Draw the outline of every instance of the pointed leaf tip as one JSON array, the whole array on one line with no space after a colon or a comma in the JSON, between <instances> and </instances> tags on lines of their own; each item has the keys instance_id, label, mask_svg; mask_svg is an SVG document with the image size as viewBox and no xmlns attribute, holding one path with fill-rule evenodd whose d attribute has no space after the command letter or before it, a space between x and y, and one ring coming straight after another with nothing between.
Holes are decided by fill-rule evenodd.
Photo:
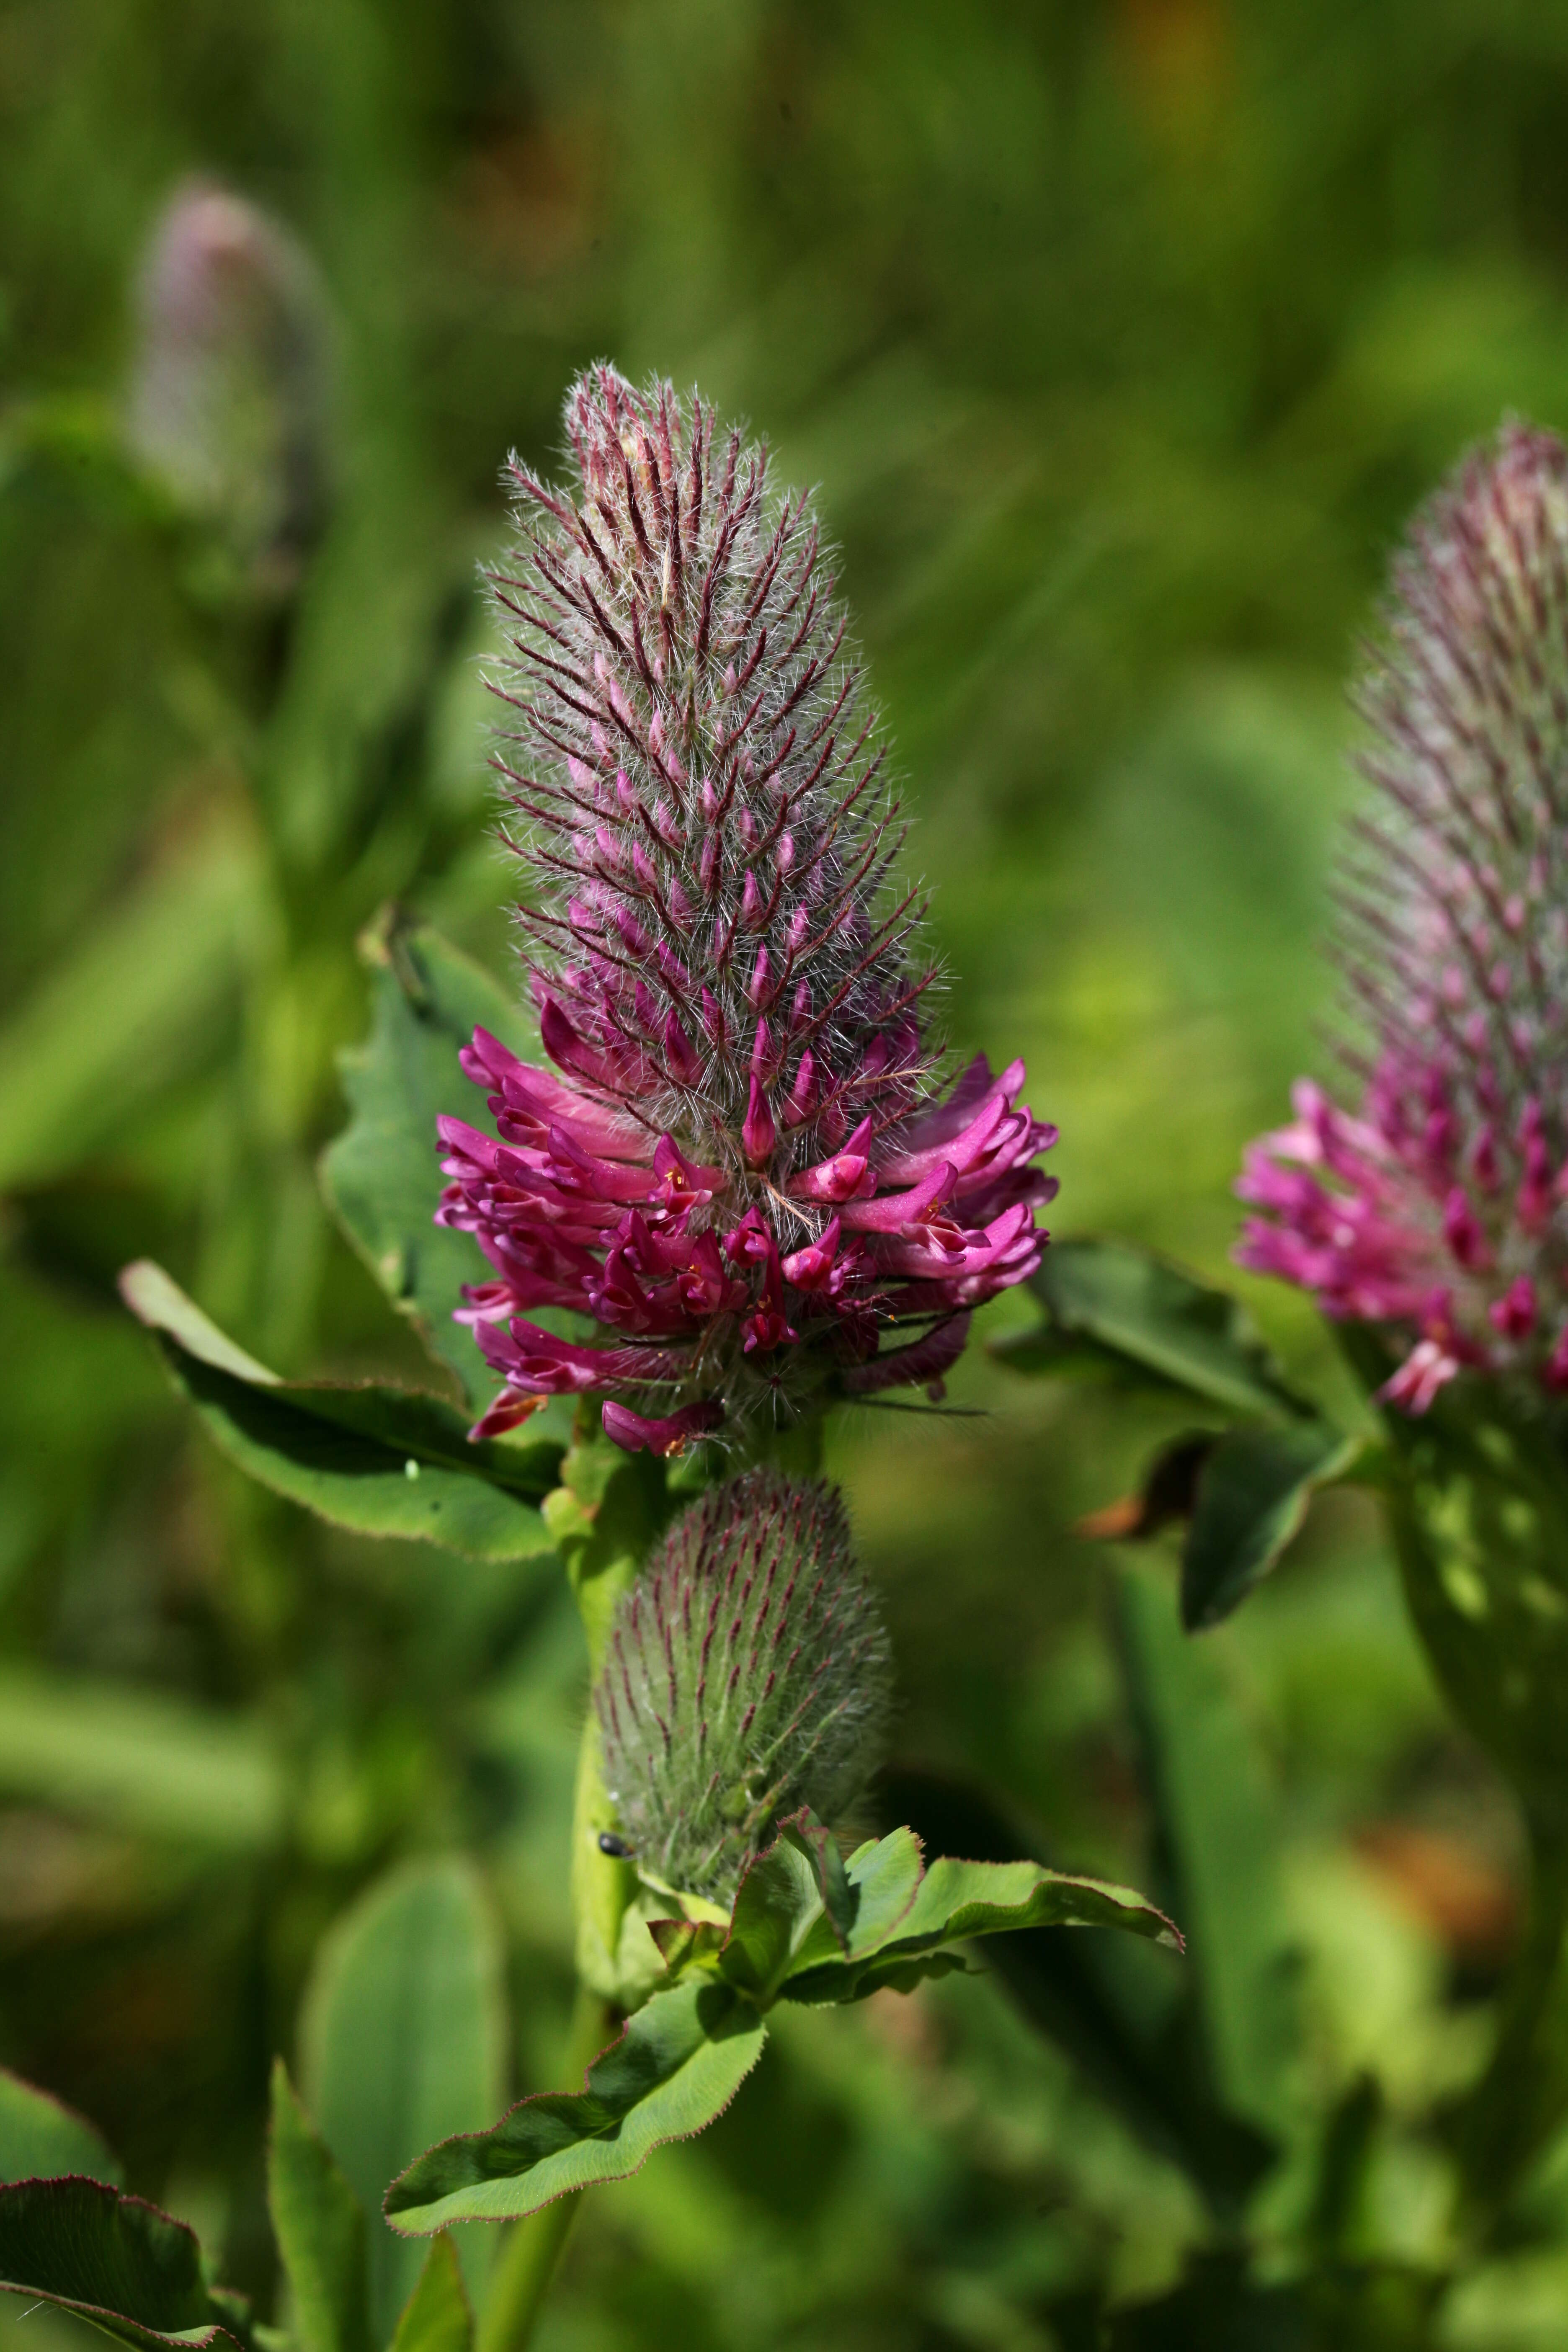
<instances>
[{"instance_id":1,"label":"pointed leaf tip","mask_svg":"<svg viewBox=\"0 0 1568 2352\"><path fill-rule=\"evenodd\" d=\"M474 2319L453 2237L444 2230L433 2239L416 2284L399 2319L391 2352L470 2352L474 2332Z\"/></svg>"},{"instance_id":2,"label":"pointed leaf tip","mask_svg":"<svg viewBox=\"0 0 1568 2352\"><path fill-rule=\"evenodd\" d=\"M360 1533L433 1542L469 1557L501 1559L543 1553L552 1542L538 1507L556 1481L561 1448L548 1444L522 1446L471 1443L464 1416L439 1396L373 1383L349 1386L283 1381L228 1339L153 1261L137 1261L120 1278L126 1302L154 1335L173 1380L195 1407L220 1450L259 1482L331 1522Z\"/></svg>"},{"instance_id":3,"label":"pointed leaf tip","mask_svg":"<svg viewBox=\"0 0 1568 2352\"><path fill-rule=\"evenodd\" d=\"M1189 1632L1210 1627L1224 1619L1273 1568L1301 1527L1315 1492L1347 1476L1363 1452L1363 1442L1315 1419L1283 1426L1247 1426L1227 1432L1209 1449L1197 1474L1191 1521L1183 1550L1181 1601L1183 1623Z\"/></svg>"},{"instance_id":4,"label":"pointed leaf tip","mask_svg":"<svg viewBox=\"0 0 1568 2352\"><path fill-rule=\"evenodd\" d=\"M371 2352L365 2220L362 2206L293 2090L281 2058L273 2067L268 2157L268 2206L282 2263L289 2284L300 2352Z\"/></svg>"}]
</instances>

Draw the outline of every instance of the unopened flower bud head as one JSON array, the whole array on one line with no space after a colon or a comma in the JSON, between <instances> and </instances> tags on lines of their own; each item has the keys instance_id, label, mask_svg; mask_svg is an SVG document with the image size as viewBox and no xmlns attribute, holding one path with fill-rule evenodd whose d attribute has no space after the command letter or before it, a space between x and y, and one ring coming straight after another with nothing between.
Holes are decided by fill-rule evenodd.
<instances>
[{"instance_id":1,"label":"unopened flower bud head","mask_svg":"<svg viewBox=\"0 0 1568 2352\"><path fill-rule=\"evenodd\" d=\"M709 1492L682 1515L618 1609L594 1696L607 1787L637 1866L656 1884L731 1907L743 1867L789 1815L805 1805L830 1825L841 1821L879 1760L892 1698L889 1642L875 1598L856 1570L843 1504L830 1489L756 1470Z\"/></svg>"},{"instance_id":2,"label":"unopened flower bud head","mask_svg":"<svg viewBox=\"0 0 1568 2352\"><path fill-rule=\"evenodd\" d=\"M638 390L601 366L574 387L565 412L576 482L558 491L511 462L519 539L491 584L506 642L495 681L512 715L497 760L517 821L510 839L527 877L521 919L548 1070L523 1065L481 1031L463 1063L488 1093L501 1140L447 1118L445 1222L477 1234L495 1273L466 1309L504 1387L480 1431L515 1423L550 1393L595 1394L619 1443L668 1451L720 1424L792 1419L829 1399L910 1382L935 1389L963 1347L970 1308L1035 1269L1042 1244L1034 1213L1056 1188L1032 1163L1056 1138L1021 1102L1022 1063L994 1076L981 1056L942 1100L921 1013L932 972L921 955L919 896L891 882L900 836L882 777L884 751L807 500L772 488L766 452L661 383ZM599 1331L579 1345L531 1320L539 1307L574 1309Z\"/></svg>"},{"instance_id":3,"label":"unopened flower bud head","mask_svg":"<svg viewBox=\"0 0 1568 2352\"><path fill-rule=\"evenodd\" d=\"M1296 1089L1297 1124L1253 1146L1237 1191L1257 1208L1238 1253L1244 1264L1301 1284L1331 1316L1389 1326L1407 1350L1385 1393L1418 1412L1463 1368L1568 1389L1568 450L1551 434L1510 424L1489 448L1468 457L1419 519L1394 568L1386 642L1358 698L1374 740L1362 764L1374 798L1357 820L1342 880L1340 957L1355 1023L1344 1057L1362 1091L1352 1113L1306 1082Z\"/></svg>"},{"instance_id":4,"label":"unopened flower bud head","mask_svg":"<svg viewBox=\"0 0 1568 2352\"><path fill-rule=\"evenodd\" d=\"M137 288L137 342L127 425L132 446L182 505L220 530L235 559L262 589L289 589L324 519L329 466L331 323L327 301L310 257L283 226L252 204L216 184L197 179L175 190L149 238Z\"/></svg>"}]
</instances>

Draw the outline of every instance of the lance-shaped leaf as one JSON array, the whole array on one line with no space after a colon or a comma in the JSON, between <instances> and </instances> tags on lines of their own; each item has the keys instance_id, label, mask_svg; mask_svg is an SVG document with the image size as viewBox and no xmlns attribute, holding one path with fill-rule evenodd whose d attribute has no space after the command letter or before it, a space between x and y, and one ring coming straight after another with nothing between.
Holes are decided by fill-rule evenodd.
<instances>
[{"instance_id":1,"label":"lance-shaped leaf","mask_svg":"<svg viewBox=\"0 0 1568 2352\"><path fill-rule=\"evenodd\" d=\"M75 2175L118 2186L122 2176L116 2158L94 2126L54 2097L5 2069L0 2069L0 2183L57 2179Z\"/></svg>"},{"instance_id":2,"label":"lance-shaped leaf","mask_svg":"<svg viewBox=\"0 0 1568 2352\"><path fill-rule=\"evenodd\" d=\"M273 2069L268 2163L268 2209L290 2293L292 2330L301 2352L369 2352L370 2342L365 2220L362 2206L292 2090L281 2059Z\"/></svg>"},{"instance_id":3,"label":"lance-shaped leaf","mask_svg":"<svg viewBox=\"0 0 1568 2352\"><path fill-rule=\"evenodd\" d=\"M1300 2041L1297 1956L1279 1884L1279 1832L1266 1771L1229 1686L1223 1654L1184 1637L1165 1580L1130 1569L1118 1580L1119 1630L1142 1776L1153 1804L1160 1879L1190 1941L1186 1985L1203 2103L1267 2135L1280 2137L1292 2119L1290 2079Z\"/></svg>"},{"instance_id":4,"label":"lance-shaped leaf","mask_svg":"<svg viewBox=\"0 0 1568 2352\"><path fill-rule=\"evenodd\" d=\"M1272 1568L1300 1528L1314 1492L1343 1477L1363 1452L1363 1443L1317 1419L1281 1426L1246 1426L1227 1432L1210 1448L1198 1473L1194 1511L1183 1550L1181 1598L1183 1622L1190 1632L1223 1620Z\"/></svg>"},{"instance_id":5,"label":"lance-shaped leaf","mask_svg":"<svg viewBox=\"0 0 1568 2352\"><path fill-rule=\"evenodd\" d=\"M438 1397L380 1385L336 1386L284 1382L237 1348L149 1260L126 1267L120 1285L128 1305L154 1333L171 1373L223 1452L259 1482L339 1526L364 1534L426 1540L479 1559L508 1559L551 1549L552 1538L537 1507L555 1483L561 1450L552 1444L471 1444L461 1414Z\"/></svg>"},{"instance_id":6,"label":"lance-shaped leaf","mask_svg":"<svg viewBox=\"0 0 1568 2352\"><path fill-rule=\"evenodd\" d=\"M502 2106L507 2094L507 2021L500 1937L481 1883L471 1865L454 1856L408 1861L372 1885L342 1916L321 1948L303 2004L300 2036L304 2086L322 2131L366 2212L376 2217L389 2179L434 2140L479 2127ZM376 2218L369 2241L372 2330L377 2343L389 2338L419 2273L420 2252L394 2237ZM472 2276L494 2249L483 2239L469 2247Z\"/></svg>"},{"instance_id":7,"label":"lance-shaped leaf","mask_svg":"<svg viewBox=\"0 0 1568 2352\"><path fill-rule=\"evenodd\" d=\"M474 2332L473 2315L452 2237L444 2231L433 2239L414 2290L400 2316L391 2352L469 2352Z\"/></svg>"},{"instance_id":8,"label":"lance-shaped leaf","mask_svg":"<svg viewBox=\"0 0 1568 2352\"><path fill-rule=\"evenodd\" d=\"M395 2229L423 2235L460 2220L520 2218L571 2191L634 2174L658 2146L700 2133L727 2106L761 2053L766 2031L758 2011L730 1986L703 1971L654 1994L589 2069L582 2093L540 2095L521 2102L489 2132L447 2141L422 2157L391 2185L384 2210Z\"/></svg>"},{"instance_id":9,"label":"lance-shaped leaf","mask_svg":"<svg viewBox=\"0 0 1568 2352\"><path fill-rule=\"evenodd\" d=\"M468 1327L452 1321L464 1285L482 1279L486 1271L471 1235L437 1226L433 1221L444 1184L436 1137L437 1116L448 1113L493 1132L482 1095L459 1068L458 1053L480 1025L523 1055L537 1048L536 1024L500 984L428 927L410 925L392 912L365 936L361 950L374 972L373 1027L364 1045L342 1057L341 1070L352 1119L321 1158L321 1177L327 1202L349 1239L398 1311L408 1318L429 1349L455 1373L469 1399L494 1384Z\"/></svg>"},{"instance_id":10,"label":"lance-shaped leaf","mask_svg":"<svg viewBox=\"0 0 1568 2352\"><path fill-rule=\"evenodd\" d=\"M994 1352L1020 1370L1108 1378L1128 1386L1188 1393L1228 1414L1278 1419L1310 1416L1312 1409L1294 1394L1238 1301L1154 1254L1119 1243L1084 1239L1054 1242L1029 1286L1047 1312L1042 1325L994 1343Z\"/></svg>"},{"instance_id":11,"label":"lance-shaped leaf","mask_svg":"<svg viewBox=\"0 0 1568 2352\"><path fill-rule=\"evenodd\" d=\"M89 2179L28 2180L0 2189L0 2290L47 2302L76 2314L139 2352L156 2352L174 2342L192 2348L237 2341L241 2333L235 2299L216 2300L205 2284L199 2244L191 2230L143 2201Z\"/></svg>"}]
</instances>

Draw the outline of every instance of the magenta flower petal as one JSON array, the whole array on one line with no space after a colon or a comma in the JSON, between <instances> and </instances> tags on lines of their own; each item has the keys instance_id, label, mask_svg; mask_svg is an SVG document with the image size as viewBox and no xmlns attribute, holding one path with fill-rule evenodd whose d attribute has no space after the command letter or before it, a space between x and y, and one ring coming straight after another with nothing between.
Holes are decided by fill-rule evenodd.
<instances>
[{"instance_id":1,"label":"magenta flower petal","mask_svg":"<svg viewBox=\"0 0 1568 2352\"><path fill-rule=\"evenodd\" d=\"M696 1437L716 1429L723 1421L722 1408L710 1401L695 1402L671 1416L657 1419L644 1417L611 1399L604 1404L602 1417L605 1433L627 1452L649 1451L666 1456L678 1454Z\"/></svg>"}]
</instances>

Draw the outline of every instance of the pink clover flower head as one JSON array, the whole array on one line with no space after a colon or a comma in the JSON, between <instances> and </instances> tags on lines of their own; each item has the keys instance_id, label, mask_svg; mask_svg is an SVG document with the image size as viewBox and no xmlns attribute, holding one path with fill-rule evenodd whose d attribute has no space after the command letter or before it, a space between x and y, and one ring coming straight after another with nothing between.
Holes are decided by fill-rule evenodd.
<instances>
[{"instance_id":1,"label":"pink clover flower head","mask_svg":"<svg viewBox=\"0 0 1568 2352\"><path fill-rule=\"evenodd\" d=\"M1356 822L1341 891L1340 960L1361 1038L1343 1053L1362 1096L1352 1115L1305 1081L1295 1091L1296 1122L1250 1148L1237 1192L1256 1209L1237 1252L1241 1263L1310 1289L1329 1316L1387 1325L1409 1349L1384 1395L1416 1413L1463 1368L1568 1388L1568 448L1542 431L1510 424L1490 447L1469 456L1420 518L1394 567L1386 642L1358 698L1374 740L1361 763L1374 799Z\"/></svg>"},{"instance_id":2,"label":"pink clover flower head","mask_svg":"<svg viewBox=\"0 0 1568 2352\"><path fill-rule=\"evenodd\" d=\"M920 1016L933 974L918 958L922 906L889 882L901 837L880 776L885 755L806 499L772 489L766 452L661 383L638 390L601 365L571 391L565 422L577 482L558 492L510 460L519 538L490 585L507 640L492 682L514 715L496 759L516 820L506 836L526 877L520 919L547 1067L522 1062L479 1031L462 1064L487 1095L499 1138L445 1118L443 1223L475 1234L493 1270L463 1309L503 1388L478 1432L515 1424L548 1396L571 1392L605 1400L605 1428L625 1447L673 1451L700 1433L912 1382L934 1393L964 1344L970 1309L1035 1270L1044 1241L1035 1213L1057 1188L1034 1163L1057 1138L1023 1103L1024 1067L973 1061L943 1095ZM535 1318L545 1309L585 1318L570 1339Z\"/></svg>"}]
</instances>

